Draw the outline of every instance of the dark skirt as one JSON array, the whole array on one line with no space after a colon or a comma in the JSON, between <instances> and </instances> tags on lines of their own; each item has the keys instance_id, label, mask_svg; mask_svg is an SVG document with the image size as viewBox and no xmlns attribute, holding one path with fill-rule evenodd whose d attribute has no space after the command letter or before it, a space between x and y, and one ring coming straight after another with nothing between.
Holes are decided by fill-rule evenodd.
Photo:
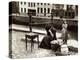
<instances>
[{"instance_id":1,"label":"dark skirt","mask_svg":"<svg viewBox=\"0 0 80 60\"><path fill-rule=\"evenodd\" d=\"M51 49L51 44L50 43L53 39L49 36L45 36L42 40L42 41L39 46L41 48L47 49Z\"/></svg>"},{"instance_id":2,"label":"dark skirt","mask_svg":"<svg viewBox=\"0 0 80 60\"><path fill-rule=\"evenodd\" d=\"M64 44L67 44L68 36L68 32L66 31L64 35L63 40Z\"/></svg>"}]
</instances>

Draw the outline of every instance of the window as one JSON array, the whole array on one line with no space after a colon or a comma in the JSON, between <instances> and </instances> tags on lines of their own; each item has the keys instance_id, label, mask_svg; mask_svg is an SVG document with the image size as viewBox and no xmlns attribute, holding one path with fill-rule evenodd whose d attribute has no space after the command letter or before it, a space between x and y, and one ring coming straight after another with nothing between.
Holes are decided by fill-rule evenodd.
<instances>
[{"instance_id":1,"label":"window","mask_svg":"<svg viewBox=\"0 0 80 60\"><path fill-rule=\"evenodd\" d=\"M22 5L22 2L21 3Z\"/></svg>"},{"instance_id":2,"label":"window","mask_svg":"<svg viewBox=\"0 0 80 60\"><path fill-rule=\"evenodd\" d=\"M26 8L24 8L24 13L26 13Z\"/></svg>"},{"instance_id":3,"label":"window","mask_svg":"<svg viewBox=\"0 0 80 60\"><path fill-rule=\"evenodd\" d=\"M30 1L28 4L28 7L30 7Z\"/></svg>"},{"instance_id":4,"label":"window","mask_svg":"<svg viewBox=\"0 0 80 60\"><path fill-rule=\"evenodd\" d=\"M34 2L34 6L35 8L35 4Z\"/></svg>"},{"instance_id":5,"label":"window","mask_svg":"<svg viewBox=\"0 0 80 60\"><path fill-rule=\"evenodd\" d=\"M50 5L49 2L48 5Z\"/></svg>"},{"instance_id":6,"label":"window","mask_svg":"<svg viewBox=\"0 0 80 60\"><path fill-rule=\"evenodd\" d=\"M41 13L43 13L43 9L41 7Z\"/></svg>"},{"instance_id":7,"label":"window","mask_svg":"<svg viewBox=\"0 0 80 60\"><path fill-rule=\"evenodd\" d=\"M63 9L64 7L64 5L62 5L61 4L60 9Z\"/></svg>"},{"instance_id":8,"label":"window","mask_svg":"<svg viewBox=\"0 0 80 60\"><path fill-rule=\"evenodd\" d=\"M37 8L37 13L39 13L39 8Z\"/></svg>"},{"instance_id":9,"label":"window","mask_svg":"<svg viewBox=\"0 0 80 60\"><path fill-rule=\"evenodd\" d=\"M67 5L67 10L72 10L73 8L72 7L74 6L70 5Z\"/></svg>"},{"instance_id":10,"label":"window","mask_svg":"<svg viewBox=\"0 0 80 60\"><path fill-rule=\"evenodd\" d=\"M44 16L46 16L46 8L44 8Z\"/></svg>"},{"instance_id":11,"label":"window","mask_svg":"<svg viewBox=\"0 0 80 60\"><path fill-rule=\"evenodd\" d=\"M43 3L40 4L43 5Z\"/></svg>"},{"instance_id":12,"label":"window","mask_svg":"<svg viewBox=\"0 0 80 60\"><path fill-rule=\"evenodd\" d=\"M44 8L44 12L46 13L46 8Z\"/></svg>"},{"instance_id":13,"label":"window","mask_svg":"<svg viewBox=\"0 0 80 60\"><path fill-rule=\"evenodd\" d=\"M39 3L36 4L39 5Z\"/></svg>"},{"instance_id":14,"label":"window","mask_svg":"<svg viewBox=\"0 0 80 60\"><path fill-rule=\"evenodd\" d=\"M21 8L21 12L23 12L23 8Z\"/></svg>"},{"instance_id":15,"label":"window","mask_svg":"<svg viewBox=\"0 0 80 60\"><path fill-rule=\"evenodd\" d=\"M34 9L28 9L28 15L30 13L34 16L36 16L36 10Z\"/></svg>"},{"instance_id":16,"label":"window","mask_svg":"<svg viewBox=\"0 0 80 60\"><path fill-rule=\"evenodd\" d=\"M33 7L33 4L32 6L33 3L31 3L31 7Z\"/></svg>"},{"instance_id":17,"label":"window","mask_svg":"<svg viewBox=\"0 0 80 60\"><path fill-rule=\"evenodd\" d=\"M50 13L50 8L48 8L48 13Z\"/></svg>"},{"instance_id":18,"label":"window","mask_svg":"<svg viewBox=\"0 0 80 60\"><path fill-rule=\"evenodd\" d=\"M58 11L60 8L60 4L56 4L55 7Z\"/></svg>"},{"instance_id":19,"label":"window","mask_svg":"<svg viewBox=\"0 0 80 60\"><path fill-rule=\"evenodd\" d=\"M46 3L43 4L46 5Z\"/></svg>"},{"instance_id":20,"label":"window","mask_svg":"<svg viewBox=\"0 0 80 60\"><path fill-rule=\"evenodd\" d=\"M26 5L26 2L24 2L24 5Z\"/></svg>"},{"instance_id":21,"label":"window","mask_svg":"<svg viewBox=\"0 0 80 60\"><path fill-rule=\"evenodd\" d=\"M76 16L78 16L78 4L77 6L76 4L75 9Z\"/></svg>"}]
</instances>

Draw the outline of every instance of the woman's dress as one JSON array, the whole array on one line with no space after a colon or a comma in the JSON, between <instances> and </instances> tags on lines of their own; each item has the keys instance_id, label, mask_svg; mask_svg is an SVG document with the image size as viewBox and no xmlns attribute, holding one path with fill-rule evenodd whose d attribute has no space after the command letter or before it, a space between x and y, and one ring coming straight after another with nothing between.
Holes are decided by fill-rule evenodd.
<instances>
[{"instance_id":1,"label":"woman's dress","mask_svg":"<svg viewBox=\"0 0 80 60\"><path fill-rule=\"evenodd\" d=\"M42 42L41 42L39 47L42 48L47 49L51 49L51 44L49 43L53 40L56 40L56 30L51 27L52 28L45 30L47 31L47 35L42 39ZM51 35L52 32L53 36L51 36ZM51 30L51 33L50 32Z\"/></svg>"}]
</instances>

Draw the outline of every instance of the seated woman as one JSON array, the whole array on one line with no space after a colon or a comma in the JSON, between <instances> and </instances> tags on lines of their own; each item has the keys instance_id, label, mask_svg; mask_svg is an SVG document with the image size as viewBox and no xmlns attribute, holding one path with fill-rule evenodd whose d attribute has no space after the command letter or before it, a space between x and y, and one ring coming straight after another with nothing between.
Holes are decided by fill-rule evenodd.
<instances>
[{"instance_id":1,"label":"seated woman","mask_svg":"<svg viewBox=\"0 0 80 60\"><path fill-rule=\"evenodd\" d=\"M67 44L68 36L68 34L67 29L68 25L66 21L67 20L63 21L62 28L62 35L64 44Z\"/></svg>"},{"instance_id":2,"label":"seated woman","mask_svg":"<svg viewBox=\"0 0 80 60\"><path fill-rule=\"evenodd\" d=\"M47 35L43 38L42 42L41 42L39 47L42 48L47 49L51 49L51 44L49 43L53 40L57 40L56 35L56 30L53 26L47 25L46 28Z\"/></svg>"}]
</instances>

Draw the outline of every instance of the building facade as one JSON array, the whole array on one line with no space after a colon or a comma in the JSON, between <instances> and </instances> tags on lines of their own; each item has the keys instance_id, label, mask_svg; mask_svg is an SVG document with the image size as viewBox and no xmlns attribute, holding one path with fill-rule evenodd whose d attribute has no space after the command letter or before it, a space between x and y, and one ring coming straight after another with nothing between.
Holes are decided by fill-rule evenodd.
<instances>
[{"instance_id":1,"label":"building facade","mask_svg":"<svg viewBox=\"0 0 80 60\"><path fill-rule=\"evenodd\" d=\"M28 15L30 13L33 15L31 16L44 17L51 17L51 15L55 16L53 17L66 18L76 18L74 17L78 16L78 6L76 5L72 5L58 4L54 4L46 3L42 3L28 2L19 2L19 13L24 15ZM53 14L51 14L51 13L52 13Z\"/></svg>"},{"instance_id":2,"label":"building facade","mask_svg":"<svg viewBox=\"0 0 80 60\"><path fill-rule=\"evenodd\" d=\"M76 5L71 5L59 4L53 4L52 9L53 16L59 17L62 18L74 18L78 16L78 6Z\"/></svg>"},{"instance_id":3,"label":"building facade","mask_svg":"<svg viewBox=\"0 0 80 60\"><path fill-rule=\"evenodd\" d=\"M28 2L19 2L19 10L20 14L26 14L32 12L33 14L33 16L44 17L45 16L50 17L51 13L50 15L52 9L52 5L48 3L40 3Z\"/></svg>"}]
</instances>

